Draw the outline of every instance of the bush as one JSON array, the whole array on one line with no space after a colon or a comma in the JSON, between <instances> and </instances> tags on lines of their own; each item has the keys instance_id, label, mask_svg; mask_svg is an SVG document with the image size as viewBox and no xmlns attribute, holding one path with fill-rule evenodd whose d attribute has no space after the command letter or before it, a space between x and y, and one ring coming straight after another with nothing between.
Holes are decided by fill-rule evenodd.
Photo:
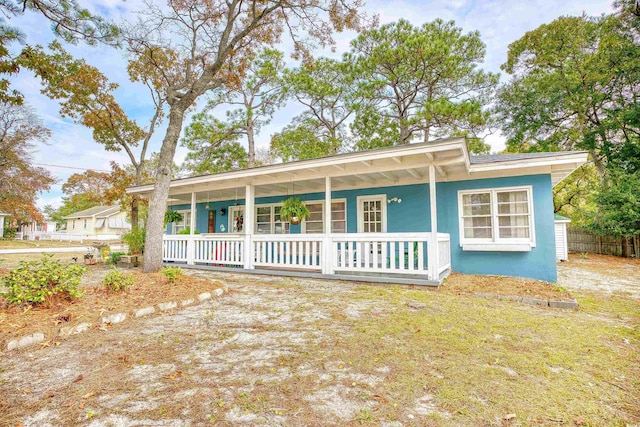
<instances>
[{"instance_id":1,"label":"bush","mask_svg":"<svg viewBox=\"0 0 640 427\"><path fill-rule=\"evenodd\" d=\"M190 231L190 227L186 227L186 228L176 233L176 234L181 235L189 235L191 230ZM194 234L200 234L200 233L197 229L196 231L195 229Z\"/></svg>"},{"instance_id":2,"label":"bush","mask_svg":"<svg viewBox=\"0 0 640 427\"><path fill-rule=\"evenodd\" d=\"M124 290L129 287L133 285L135 281L133 275L131 274L124 273L119 270L115 268L106 274L102 282L104 286L112 291L117 292Z\"/></svg>"},{"instance_id":3,"label":"bush","mask_svg":"<svg viewBox=\"0 0 640 427\"><path fill-rule=\"evenodd\" d=\"M134 227L132 231L122 236L123 241L128 245L130 254L138 254L143 252L146 234L146 229L141 227Z\"/></svg>"},{"instance_id":4,"label":"bush","mask_svg":"<svg viewBox=\"0 0 640 427\"><path fill-rule=\"evenodd\" d=\"M1 295L11 304L20 304L24 303L37 304L44 303L55 295L61 294L66 298L77 298L82 297L84 293L78 288L82 275L86 272L86 268L79 264L63 264L58 260L54 260L52 255L43 254L41 261L21 261L18 267L0 279L0 283L10 291Z\"/></svg>"},{"instance_id":5,"label":"bush","mask_svg":"<svg viewBox=\"0 0 640 427\"><path fill-rule=\"evenodd\" d=\"M4 226L3 233L3 237L6 239L14 239L16 235L17 232L15 228L9 227L6 223Z\"/></svg>"},{"instance_id":6,"label":"bush","mask_svg":"<svg viewBox=\"0 0 640 427\"><path fill-rule=\"evenodd\" d=\"M178 267L168 266L164 266L161 271L164 276L168 278L169 282L169 283L173 283L181 277L183 276L184 272L182 268Z\"/></svg>"},{"instance_id":7,"label":"bush","mask_svg":"<svg viewBox=\"0 0 640 427\"><path fill-rule=\"evenodd\" d=\"M115 266L120 259L121 257L122 256L126 254L122 252L111 252L109 255L109 257L106 262L106 264Z\"/></svg>"}]
</instances>

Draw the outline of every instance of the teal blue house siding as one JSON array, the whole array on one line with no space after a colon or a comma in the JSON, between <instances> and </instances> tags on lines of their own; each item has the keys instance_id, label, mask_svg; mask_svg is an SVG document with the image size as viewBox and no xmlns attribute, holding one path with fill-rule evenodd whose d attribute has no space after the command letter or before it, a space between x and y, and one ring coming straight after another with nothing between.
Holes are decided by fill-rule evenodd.
<instances>
[{"instance_id":1,"label":"teal blue house siding","mask_svg":"<svg viewBox=\"0 0 640 427\"><path fill-rule=\"evenodd\" d=\"M457 272L471 274L485 274L527 277L552 282L557 281L557 275L555 255L555 245L554 214L551 179L550 174L512 177L437 183L438 226L441 232L450 233L451 239L452 270ZM458 190L521 186L530 185L533 189L534 218L536 238L536 246L528 252L487 252L463 251L460 245L458 207Z\"/></svg>"},{"instance_id":2,"label":"teal blue house siding","mask_svg":"<svg viewBox=\"0 0 640 427\"><path fill-rule=\"evenodd\" d=\"M555 253L554 222L551 176L547 175L536 175L437 183L438 232L451 234L451 254L453 271L471 274L484 274L528 277L553 282L557 280ZM460 248L458 209L458 191L462 190L518 186L532 186L533 194L536 246L528 252L464 251ZM387 232L430 232L430 222L429 184L424 184L407 185L336 191L332 192L332 199L346 199L347 207L347 232L352 233L357 232L357 196L384 195L389 199L396 197L402 199L402 203L387 203ZM220 225L224 224L225 232L229 230L228 210L235 204L245 205L244 199L210 202L210 209L216 211L216 233L220 232ZM208 223L208 212L205 207L206 203L197 203L196 229L202 233L207 233ZM296 194L302 201L324 201L324 193ZM256 198L256 205L282 202L288 195L270 197ZM191 205L184 204L169 206L175 210L189 210ZM291 233L301 233L301 225L291 225ZM220 212L223 207L227 212L223 217ZM167 233L172 228L168 224Z\"/></svg>"}]
</instances>

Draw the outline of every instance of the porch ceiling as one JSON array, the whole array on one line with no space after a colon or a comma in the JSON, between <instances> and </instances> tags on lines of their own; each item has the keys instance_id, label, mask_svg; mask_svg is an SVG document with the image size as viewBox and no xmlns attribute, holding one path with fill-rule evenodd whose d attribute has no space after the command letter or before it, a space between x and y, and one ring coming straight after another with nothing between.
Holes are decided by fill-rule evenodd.
<instances>
[{"instance_id":1,"label":"porch ceiling","mask_svg":"<svg viewBox=\"0 0 640 427\"><path fill-rule=\"evenodd\" d=\"M331 161L319 162L296 162L287 164L273 165L247 170L184 179L172 182L170 192L170 203L191 203L191 193L195 191L197 202L224 200L244 199L246 185L255 185L255 197L261 197L319 192L325 192L325 177L331 177L331 191L423 183L428 182L428 170L430 163L435 166L438 180L445 180L449 174L462 174L468 170L469 159L462 138L441 144L433 144L403 151L394 150L387 155L376 151L376 156L371 155L339 156L325 158ZM137 192L147 194L150 190Z\"/></svg>"}]
</instances>

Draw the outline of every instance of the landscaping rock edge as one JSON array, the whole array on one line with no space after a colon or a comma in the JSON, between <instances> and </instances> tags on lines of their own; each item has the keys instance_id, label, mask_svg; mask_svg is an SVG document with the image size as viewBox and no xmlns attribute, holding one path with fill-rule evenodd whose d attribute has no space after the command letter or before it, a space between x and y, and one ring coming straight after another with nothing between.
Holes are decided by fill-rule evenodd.
<instances>
[{"instance_id":1,"label":"landscaping rock edge","mask_svg":"<svg viewBox=\"0 0 640 427\"><path fill-rule=\"evenodd\" d=\"M479 297L520 302L526 304L544 307L577 310L579 306L577 300L561 300L545 299L532 297L510 296L501 295L485 293L474 293L473 295Z\"/></svg>"},{"instance_id":2,"label":"landscaping rock edge","mask_svg":"<svg viewBox=\"0 0 640 427\"><path fill-rule=\"evenodd\" d=\"M153 305L132 311L133 317L138 318L154 314L156 311L165 312L175 309L180 306L185 307L195 303L196 299L190 299L179 302L175 300L157 304L158 311ZM9 351L36 345L45 341L45 333L39 332L35 333L10 340L7 345L7 350ZM59 335L64 336L69 336L79 334L88 331L92 325L91 323L82 323L78 325L60 328ZM211 292L202 293L196 297L198 302L204 302L211 299L212 296L219 297L223 295L229 289L226 287L213 289ZM102 324L114 324L122 322L127 319L127 313L115 313L101 318Z\"/></svg>"}]
</instances>

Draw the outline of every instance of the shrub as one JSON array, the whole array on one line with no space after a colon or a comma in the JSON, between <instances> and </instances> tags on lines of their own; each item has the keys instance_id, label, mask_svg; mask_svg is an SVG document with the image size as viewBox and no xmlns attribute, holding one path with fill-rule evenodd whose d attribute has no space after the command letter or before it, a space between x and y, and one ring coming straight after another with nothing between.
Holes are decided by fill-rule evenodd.
<instances>
[{"instance_id":1,"label":"shrub","mask_svg":"<svg viewBox=\"0 0 640 427\"><path fill-rule=\"evenodd\" d=\"M133 285L135 281L133 275L125 273L115 268L106 274L102 282L104 286L112 291L117 292L124 290L129 287Z\"/></svg>"},{"instance_id":2,"label":"shrub","mask_svg":"<svg viewBox=\"0 0 640 427\"><path fill-rule=\"evenodd\" d=\"M3 231L3 235L4 239L14 239L16 235L17 232L16 229L11 227L6 224L5 223Z\"/></svg>"},{"instance_id":3,"label":"shrub","mask_svg":"<svg viewBox=\"0 0 640 427\"><path fill-rule=\"evenodd\" d=\"M184 272L182 268L178 267L168 266L164 266L161 271L164 276L168 278L169 282L169 283L173 283L181 277L183 276Z\"/></svg>"},{"instance_id":4,"label":"shrub","mask_svg":"<svg viewBox=\"0 0 640 427\"><path fill-rule=\"evenodd\" d=\"M190 227L186 227L186 228L176 233L176 234L183 235L189 235L191 230L190 231ZM197 229L196 231L195 229L194 234L200 234L200 233Z\"/></svg>"},{"instance_id":5,"label":"shrub","mask_svg":"<svg viewBox=\"0 0 640 427\"><path fill-rule=\"evenodd\" d=\"M121 257L122 256L126 254L122 252L111 252L109 255L109 257L106 262L106 264L115 266L120 259Z\"/></svg>"},{"instance_id":6,"label":"shrub","mask_svg":"<svg viewBox=\"0 0 640 427\"><path fill-rule=\"evenodd\" d=\"M86 268L79 264L63 264L58 260L54 260L52 255L43 254L41 261L21 261L18 267L0 279L0 283L10 291L1 295L11 304L20 304L24 303L39 304L45 302L58 293L66 298L77 298L82 297L84 293L78 288L82 275L86 272Z\"/></svg>"},{"instance_id":7,"label":"shrub","mask_svg":"<svg viewBox=\"0 0 640 427\"><path fill-rule=\"evenodd\" d=\"M146 229L142 227L134 227L132 231L122 236L123 241L128 245L130 254L138 254L143 252L146 234Z\"/></svg>"}]
</instances>

